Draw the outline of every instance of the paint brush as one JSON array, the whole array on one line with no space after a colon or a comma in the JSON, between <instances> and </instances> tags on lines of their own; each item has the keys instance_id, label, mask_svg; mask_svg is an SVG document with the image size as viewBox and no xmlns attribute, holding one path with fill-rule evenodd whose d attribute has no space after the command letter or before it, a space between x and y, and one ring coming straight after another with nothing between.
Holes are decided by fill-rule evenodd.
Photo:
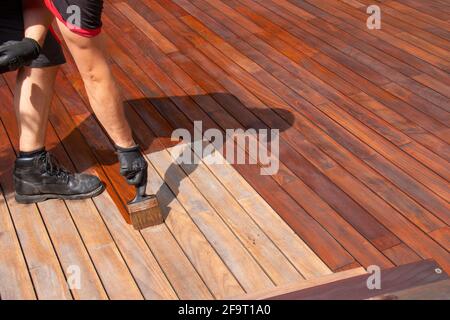
<instances>
[{"instance_id":1,"label":"paint brush","mask_svg":"<svg viewBox=\"0 0 450 320\"><path fill-rule=\"evenodd\" d=\"M126 205L129 213L132 224L136 230L141 230L153 226L159 225L165 222L164 221L159 205L158 201L155 195L147 195L146 192L147 176L143 181L142 185L136 186L136 195L134 199Z\"/></svg>"}]
</instances>

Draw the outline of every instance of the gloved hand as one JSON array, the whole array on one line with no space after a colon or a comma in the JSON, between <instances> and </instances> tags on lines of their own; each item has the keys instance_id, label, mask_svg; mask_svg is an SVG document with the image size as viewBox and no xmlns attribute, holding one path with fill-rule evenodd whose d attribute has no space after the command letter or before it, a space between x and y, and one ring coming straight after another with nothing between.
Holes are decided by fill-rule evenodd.
<instances>
[{"instance_id":1,"label":"gloved hand","mask_svg":"<svg viewBox=\"0 0 450 320\"><path fill-rule=\"evenodd\" d=\"M127 183L131 185L138 186L146 185L147 181L148 164L147 163L142 155L138 146L131 148L121 148L116 146L117 153L120 164L120 174L126 178Z\"/></svg>"},{"instance_id":2,"label":"gloved hand","mask_svg":"<svg viewBox=\"0 0 450 320\"><path fill-rule=\"evenodd\" d=\"M38 43L34 40L30 38L25 38L21 41L9 41L5 43L0 46L0 74L3 73L16 70L31 63L35 59L38 57L41 51L41 48Z\"/></svg>"}]
</instances>

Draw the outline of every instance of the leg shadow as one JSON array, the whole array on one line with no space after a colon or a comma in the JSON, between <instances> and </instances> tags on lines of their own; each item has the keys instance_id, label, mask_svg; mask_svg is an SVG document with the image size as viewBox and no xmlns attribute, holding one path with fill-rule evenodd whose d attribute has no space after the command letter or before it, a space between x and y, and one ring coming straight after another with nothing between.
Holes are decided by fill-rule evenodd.
<instances>
[{"instance_id":1,"label":"leg shadow","mask_svg":"<svg viewBox=\"0 0 450 320\"><path fill-rule=\"evenodd\" d=\"M212 93L205 95L175 97L145 98L125 101L125 113L132 127L136 140L146 153L150 153L163 150L175 146L179 141L172 141L171 137L174 130L179 129L185 129L194 137L194 119L200 121L204 124L203 130L214 129L224 132L228 129L234 130L239 129L247 130L276 129L282 132L292 127L295 121L295 116L290 111L278 108L271 108L263 105L259 106L247 106L236 97L226 93ZM98 163L107 167L117 165L117 158L108 137L94 115L90 115L61 141L62 145L85 143L91 151ZM173 182L173 177L180 177L174 170L181 170L178 161L174 161L169 167L164 176L165 181L172 179L170 187L174 198L178 196L183 178ZM193 161L192 164L184 163L182 169L185 173L184 178L195 172L197 166ZM88 161L83 164L77 163L77 171L84 171L89 168ZM75 163L73 154L69 155ZM168 208L164 208L164 212L169 212ZM105 137L102 139L94 139L101 136ZM204 155L198 155L201 159ZM162 189L156 192L161 193Z\"/></svg>"}]
</instances>

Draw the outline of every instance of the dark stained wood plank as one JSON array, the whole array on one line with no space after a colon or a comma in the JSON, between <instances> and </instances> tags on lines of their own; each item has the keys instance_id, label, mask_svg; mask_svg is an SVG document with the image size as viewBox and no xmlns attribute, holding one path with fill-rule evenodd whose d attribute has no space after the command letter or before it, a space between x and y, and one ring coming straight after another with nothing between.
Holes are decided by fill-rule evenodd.
<instances>
[{"instance_id":1,"label":"dark stained wood plank","mask_svg":"<svg viewBox=\"0 0 450 320\"><path fill-rule=\"evenodd\" d=\"M416 287L379 296L370 299L372 300L423 300L450 300L450 280L445 280L437 282Z\"/></svg>"},{"instance_id":2,"label":"dark stained wood plank","mask_svg":"<svg viewBox=\"0 0 450 320\"><path fill-rule=\"evenodd\" d=\"M278 296L270 299L277 300L358 300L367 299L393 292L400 291L416 287L439 282L444 280L448 280L449 276L441 270L435 262L431 260L426 260L381 271L381 281L382 285L381 289L370 290L367 285L367 281L370 274L358 276L347 280L343 280L291 293Z\"/></svg>"},{"instance_id":3,"label":"dark stained wood plank","mask_svg":"<svg viewBox=\"0 0 450 320\"><path fill-rule=\"evenodd\" d=\"M313 287L355 277L363 274L367 274L367 272L364 268L358 267L360 268L355 268L320 277L296 283L292 283L288 285L278 287L274 289L265 291L250 293L245 295L233 297L229 299L236 300L260 300L269 299L272 297L290 293L296 291L302 290Z\"/></svg>"},{"instance_id":4,"label":"dark stained wood plank","mask_svg":"<svg viewBox=\"0 0 450 320\"><path fill-rule=\"evenodd\" d=\"M449 252L450 250L450 227L448 226L442 228L431 232L430 235L430 236L438 242L442 244L444 248L446 248Z\"/></svg>"},{"instance_id":5,"label":"dark stained wood plank","mask_svg":"<svg viewBox=\"0 0 450 320\"><path fill-rule=\"evenodd\" d=\"M361 20L356 18L341 10L334 10L334 9L317 2L306 2L295 0L291 1L298 6L304 8L309 12L313 12L316 16L330 21L341 30L347 30L364 42L370 41L371 44L397 58L402 60L406 63L411 65L433 76L437 79L447 79L446 81L450 78L448 74L440 69L430 64L416 56L414 52L408 52L402 49L401 46L397 46L396 40L390 37L386 37L378 32L372 32L367 29L366 25L360 23ZM366 21L367 16L366 14L363 21Z\"/></svg>"},{"instance_id":6,"label":"dark stained wood plank","mask_svg":"<svg viewBox=\"0 0 450 320\"><path fill-rule=\"evenodd\" d=\"M352 113L353 114L357 115L358 118L361 119L361 114L359 110L355 111L357 110L353 110L351 109L355 107L350 107L350 109ZM345 105L343 106L348 105L346 104L341 101L337 102L337 101L335 102L339 105ZM436 171L441 172L440 170L436 169ZM373 124L373 120L371 120L372 122L372 126ZM447 166L443 164L443 167ZM347 107L346 110L349 110ZM294 87L298 87L297 85ZM345 126L348 127L350 126ZM356 113L357 112L359 113Z\"/></svg>"},{"instance_id":7,"label":"dark stained wood plank","mask_svg":"<svg viewBox=\"0 0 450 320\"><path fill-rule=\"evenodd\" d=\"M397 265L401 265L415 262L421 260L420 256L416 254L413 250L403 243L401 244L385 250L383 252L387 257Z\"/></svg>"}]
</instances>

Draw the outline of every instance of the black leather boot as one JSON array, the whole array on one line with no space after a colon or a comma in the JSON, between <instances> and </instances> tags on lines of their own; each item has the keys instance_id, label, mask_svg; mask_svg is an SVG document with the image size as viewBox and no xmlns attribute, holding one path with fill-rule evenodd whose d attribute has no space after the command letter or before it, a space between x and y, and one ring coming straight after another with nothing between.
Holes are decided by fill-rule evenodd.
<instances>
[{"instance_id":1,"label":"black leather boot","mask_svg":"<svg viewBox=\"0 0 450 320\"><path fill-rule=\"evenodd\" d=\"M55 158L49 153L44 150L34 156L17 158L14 170L15 197L17 202L27 204L41 202L50 199L77 200L95 197L104 191L104 186L100 180L96 176L84 174L71 173L58 164Z\"/></svg>"}]
</instances>

